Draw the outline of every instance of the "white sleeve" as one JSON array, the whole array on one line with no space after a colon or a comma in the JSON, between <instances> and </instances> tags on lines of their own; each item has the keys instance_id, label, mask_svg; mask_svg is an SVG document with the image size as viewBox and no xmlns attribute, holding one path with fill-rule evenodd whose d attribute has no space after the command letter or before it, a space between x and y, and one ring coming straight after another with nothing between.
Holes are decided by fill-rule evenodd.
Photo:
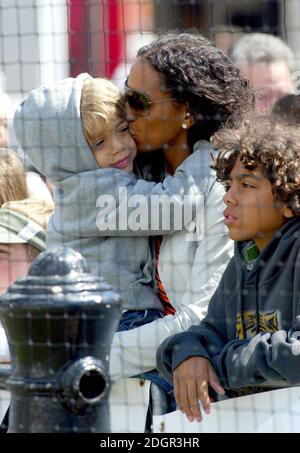
<instances>
[{"instance_id":1,"label":"white sleeve","mask_svg":"<svg viewBox=\"0 0 300 453\"><path fill-rule=\"evenodd\" d=\"M137 328L127 331L117 332L114 336L112 344L110 360L110 375L113 381L121 378L134 376L156 368L156 352L161 343L169 336L187 330L191 325L198 324L205 315L208 302L217 288L227 264L224 264L215 272L202 290L202 296L197 303L193 303L188 305L183 305L176 311L174 315L169 315Z\"/></svg>"},{"instance_id":2,"label":"white sleeve","mask_svg":"<svg viewBox=\"0 0 300 453\"><path fill-rule=\"evenodd\" d=\"M10 354L7 340L6 336L5 331L1 323L0 324L0 363L9 363L10 361Z\"/></svg>"},{"instance_id":3,"label":"white sleeve","mask_svg":"<svg viewBox=\"0 0 300 453\"><path fill-rule=\"evenodd\" d=\"M29 198L41 199L46 201L53 202L53 199L51 194L48 188L42 179L37 173L31 172L27 172L26 175L27 188L28 192Z\"/></svg>"}]
</instances>

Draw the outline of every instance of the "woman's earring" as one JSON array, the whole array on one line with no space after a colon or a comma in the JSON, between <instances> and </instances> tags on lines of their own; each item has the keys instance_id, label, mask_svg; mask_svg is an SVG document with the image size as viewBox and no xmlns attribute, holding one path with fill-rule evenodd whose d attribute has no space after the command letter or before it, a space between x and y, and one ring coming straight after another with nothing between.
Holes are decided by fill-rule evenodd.
<instances>
[{"instance_id":1,"label":"woman's earring","mask_svg":"<svg viewBox=\"0 0 300 453\"><path fill-rule=\"evenodd\" d=\"M191 114L190 112L186 112L184 119L188 119L191 115ZM183 129L187 129L188 127L188 125L186 123L182 123L182 127Z\"/></svg>"}]
</instances>

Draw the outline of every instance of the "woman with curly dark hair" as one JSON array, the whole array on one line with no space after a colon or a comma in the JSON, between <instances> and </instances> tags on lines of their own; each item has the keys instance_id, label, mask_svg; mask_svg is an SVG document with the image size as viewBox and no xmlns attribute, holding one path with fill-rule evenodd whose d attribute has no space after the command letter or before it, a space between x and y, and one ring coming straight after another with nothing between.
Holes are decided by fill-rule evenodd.
<instances>
[{"instance_id":1,"label":"woman with curly dark hair","mask_svg":"<svg viewBox=\"0 0 300 453\"><path fill-rule=\"evenodd\" d=\"M199 140L208 140L222 126L226 124L232 126L252 107L254 100L252 91L248 88L248 82L241 76L238 68L234 66L227 56L206 38L198 34L174 34L170 33L142 48L138 51L137 60L132 67L128 78L125 84L125 92L129 108L129 115L131 119L131 130L140 151L163 149L170 170L175 171L177 161L181 161L192 152L195 144Z\"/></svg>"},{"instance_id":2,"label":"woman with curly dark hair","mask_svg":"<svg viewBox=\"0 0 300 453\"><path fill-rule=\"evenodd\" d=\"M174 380L174 390L177 403L190 421L196 419L201 422L202 417L198 401L201 400L205 413L210 413L208 384L218 393L223 394L225 389L230 397L300 384L300 344L299 340L300 318L300 285L299 270L300 246L300 131L295 128L274 123L268 118L246 120L238 130L224 129L217 132L212 141L213 146L221 150L220 154L215 158L212 167L216 170L218 179L226 186L224 218L230 237L236 241L234 255L228 266L218 287L209 304L207 315L199 325L191 327L189 331L169 338L161 346L158 352L158 368L165 379Z\"/></svg>"},{"instance_id":3,"label":"woman with curly dark hair","mask_svg":"<svg viewBox=\"0 0 300 453\"><path fill-rule=\"evenodd\" d=\"M232 244L229 240L222 220L223 200L223 186L217 182L210 166L212 149L209 142L210 137L222 126L226 124L233 126L240 117L251 109L253 98L247 83L227 57L207 39L200 34L168 34L139 50L136 61L131 68L129 76L125 84L125 96L130 124L130 131L136 142L139 150L138 164L144 178L160 181L175 198L183 195L180 184L175 191L172 175L175 182L186 177L190 182L188 195L201 193L202 201L191 229L165 235L162 240L156 238L157 259L155 276L159 295L165 307L166 316L151 323L127 332L119 332L114 336L111 358L111 372L113 377L134 376L156 367L156 351L160 343L172 333L179 332L198 322L205 314L208 303L232 254Z\"/></svg>"}]
</instances>

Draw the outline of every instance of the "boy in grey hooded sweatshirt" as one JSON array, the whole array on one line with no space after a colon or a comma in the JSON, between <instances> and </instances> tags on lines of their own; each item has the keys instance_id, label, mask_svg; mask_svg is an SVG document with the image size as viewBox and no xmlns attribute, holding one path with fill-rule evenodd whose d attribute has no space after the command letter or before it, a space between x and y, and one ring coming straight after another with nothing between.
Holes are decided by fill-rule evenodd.
<instances>
[{"instance_id":1,"label":"boy in grey hooded sweatshirt","mask_svg":"<svg viewBox=\"0 0 300 453\"><path fill-rule=\"evenodd\" d=\"M164 378L174 383L175 396L178 406L190 421L202 421L199 399L207 415L210 411L209 388L220 394L226 392L228 396L238 396L300 384L300 159L300 134L299 129L272 123L269 119L248 120L238 131L224 130L217 133L211 143L222 150L213 165L218 177L226 186L224 220L228 228L230 237L235 240L235 252L224 273L218 288L209 303L207 316L197 325L193 326L186 332L171 336L162 343L157 353L158 369Z\"/></svg>"},{"instance_id":2,"label":"boy in grey hooded sweatshirt","mask_svg":"<svg viewBox=\"0 0 300 453\"><path fill-rule=\"evenodd\" d=\"M151 271L152 261L148 237L106 237L104 232L97 231L96 223L92 226L86 212L87 207L97 212L98 196L105 193L97 189L97 176L107 168L121 170L131 175L133 168L133 161L136 155L136 145L129 133L128 123L125 118L125 106L118 90L110 81L102 78L94 79L87 74L83 74L74 79L68 78L48 87L42 87L32 91L24 101L15 115L14 126L17 137L25 152L38 170L47 176L56 187L54 191L55 212L47 232L47 244L69 246L80 252L86 259L92 273L101 274L121 295L124 301L122 309L128 317L128 310L135 314L135 318L130 317L130 324L124 324L124 328L134 325L132 321L148 322L163 315L163 307L153 288ZM111 185L116 186L117 182L112 174Z\"/></svg>"}]
</instances>

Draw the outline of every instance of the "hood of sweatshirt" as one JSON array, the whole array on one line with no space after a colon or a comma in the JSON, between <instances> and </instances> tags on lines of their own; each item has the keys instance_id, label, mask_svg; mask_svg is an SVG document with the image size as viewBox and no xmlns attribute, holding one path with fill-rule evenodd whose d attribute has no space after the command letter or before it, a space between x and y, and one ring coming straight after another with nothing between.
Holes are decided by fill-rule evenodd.
<instances>
[{"instance_id":1,"label":"hood of sweatshirt","mask_svg":"<svg viewBox=\"0 0 300 453\"><path fill-rule=\"evenodd\" d=\"M246 263L243 251L246 243L237 241L235 244L234 258L236 262L237 269L243 269L244 278L247 285L255 284L261 286L269 279L274 277L277 274L282 271L282 264L284 261L287 265L287 259L295 248L295 239L300 241L300 217L294 217L286 222L276 233L260 254L251 271L247 270ZM293 261L290 265L294 265Z\"/></svg>"},{"instance_id":2,"label":"hood of sweatshirt","mask_svg":"<svg viewBox=\"0 0 300 453\"><path fill-rule=\"evenodd\" d=\"M81 94L84 80L91 77L85 73L75 78L67 78L48 86L44 86L31 91L15 112L13 125L18 142L32 163L42 174L46 176L55 184L60 182L78 173L95 170L99 168L84 136L80 114L80 106Z\"/></svg>"}]
</instances>

